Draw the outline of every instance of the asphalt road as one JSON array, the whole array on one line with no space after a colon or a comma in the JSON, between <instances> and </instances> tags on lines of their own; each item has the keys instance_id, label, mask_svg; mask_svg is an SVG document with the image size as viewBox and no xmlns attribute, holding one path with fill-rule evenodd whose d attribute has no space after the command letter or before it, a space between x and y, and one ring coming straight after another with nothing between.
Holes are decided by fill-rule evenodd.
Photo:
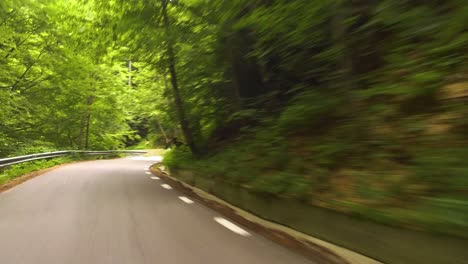
<instances>
[{"instance_id":1,"label":"asphalt road","mask_svg":"<svg viewBox=\"0 0 468 264\"><path fill-rule=\"evenodd\" d=\"M142 263L179 264L248 264L252 263L279 264L299 264L312 262L224 218L214 211L179 193L163 183L144 169L155 160L127 159L91 161L73 164L62 167L30 180L6 192L0 194L0 264L138 264Z\"/></svg>"}]
</instances>

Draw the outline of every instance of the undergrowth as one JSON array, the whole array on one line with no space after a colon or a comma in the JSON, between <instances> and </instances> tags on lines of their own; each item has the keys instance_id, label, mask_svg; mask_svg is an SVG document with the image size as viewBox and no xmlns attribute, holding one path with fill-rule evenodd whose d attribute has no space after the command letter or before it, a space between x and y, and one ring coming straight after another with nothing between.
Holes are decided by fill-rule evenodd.
<instances>
[{"instance_id":1,"label":"undergrowth","mask_svg":"<svg viewBox=\"0 0 468 264\"><path fill-rule=\"evenodd\" d=\"M210 151L208 155L196 159L184 145L166 153L164 163L172 169L191 169L199 176L221 181L257 192L290 199L296 199L387 224L410 227L459 236L468 237L468 150L466 146L466 129L459 125L460 121L456 114L460 112L461 108L451 108L452 102L446 101L438 104L437 111L410 114L402 112L398 103L377 107L379 103L372 102L368 107L354 106L356 112L339 112L335 110L336 100L323 98L314 93L302 95L276 117L254 117L263 120L258 126L244 129L239 137L218 144L218 148Z\"/></svg>"}]
</instances>

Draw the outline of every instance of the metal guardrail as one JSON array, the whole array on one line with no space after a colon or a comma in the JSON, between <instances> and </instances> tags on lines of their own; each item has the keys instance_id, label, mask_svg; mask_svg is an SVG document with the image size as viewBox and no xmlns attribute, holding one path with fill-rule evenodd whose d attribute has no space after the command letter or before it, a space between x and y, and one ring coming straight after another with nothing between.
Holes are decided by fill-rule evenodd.
<instances>
[{"instance_id":1,"label":"metal guardrail","mask_svg":"<svg viewBox=\"0 0 468 264\"><path fill-rule=\"evenodd\" d=\"M120 153L125 154L144 154L148 151L140 150L126 150L104 151L88 151L70 150L61 151L49 152L35 154L13 157L0 159L0 168L12 165L36 160L53 158L63 156L74 154L97 155L104 155Z\"/></svg>"}]
</instances>

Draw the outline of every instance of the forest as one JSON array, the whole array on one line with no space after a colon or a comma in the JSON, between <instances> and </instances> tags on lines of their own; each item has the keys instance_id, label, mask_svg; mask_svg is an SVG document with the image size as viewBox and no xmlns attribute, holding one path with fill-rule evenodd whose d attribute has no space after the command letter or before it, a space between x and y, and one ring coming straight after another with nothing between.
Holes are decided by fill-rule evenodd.
<instances>
[{"instance_id":1,"label":"forest","mask_svg":"<svg viewBox=\"0 0 468 264\"><path fill-rule=\"evenodd\" d=\"M206 177L265 194L292 199L390 224L466 237L468 232L468 6L464 0L384 0L380 1L308 0L285 1L281 0L89 0L1 0L0 8L0 157L63 149L107 150L111 149L164 147L175 138L182 143L165 154L165 164L172 168L195 170Z\"/></svg>"}]
</instances>

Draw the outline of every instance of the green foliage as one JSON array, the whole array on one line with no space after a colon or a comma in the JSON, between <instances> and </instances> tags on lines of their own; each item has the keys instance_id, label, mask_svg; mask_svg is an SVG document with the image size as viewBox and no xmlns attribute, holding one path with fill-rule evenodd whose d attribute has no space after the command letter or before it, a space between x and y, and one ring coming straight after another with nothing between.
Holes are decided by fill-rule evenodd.
<instances>
[{"instance_id":1,"label":"green foliage","mask_svg":"<svg viewBox=\"0 0 468 264\"><path fill-rule=\"evenodd\" d=\"M320 126L328 120L334 118L336 108L338 105L338 101L336 98L321 95L316 92L306 92L298 95L291 103L291 105L284 110L278 120L278 126L283 132L292 131L296 131L309 128L311 129L315 126Z\"/></svg>"},{"instance_id":2,"label":"green foliage","mask_svg":"<svg viewBox=\"0 0 468 264\"><path fill-rule=\"evenodd\" d=\"M468 215L468 202L464 200L449 198L429 198L421 204L421 209L430 220L432 223L431 228L436 231L444 231L444 229L448 223L451 227L450 231L452 234L465 233L468 231L468 220L466 216Z\"/></svg>"},{"instance_id":3,"label":"green foliage","mask_svg":"<svg viewBox=\"0 0 468 264\"><path fill-rule=\"evenodd\" d=\"M468 158L468 149L465 147L459 147L455 148L444 148L430 149L424 148L418 151L412 167L413 176L419 181L427 184L432 187L432 191L438 194L442 193L454 195L468 191L468 168L466 162Z\"/></svg>"},{"instance_id":4,"label":"green foliage","mask_svg":"<svg viewBox=\"0 0 468 264\"><path fill-rule=\"evenodd\" d=\"M17 153L28 154L36 151L68 148L112 149L120 146L128 129L126 122L125 106L122 102L126 87L125 80L119 71L123 68L114 62L115 52L111 47L95 46L107 42L102 27L97 27L98 21L92 19L97 15L90 11L90 5L81 5L79 1L49 1L42 4L32 1L5 2L0 8L2 15L0 21L0 98L1 102L0 121L0 157ZM96 38L99 33L102 37Z\"/></svg>"},{"instance_id":5,"label":"green foliage","mask_svg":"<svg viewBox=\"0 0 468 264\"><path fill-rule=\"evenodd\" d=\"M127 108L133 121L142 116L149 133L163 140L164 129L169 136L182 138L181 127L186 141L194 141L200 153L191 154L186 147L175 148L166 154L165 162L169 167L196 169L203 177L223 181L264 193L303 199L315 204L323 203L338 210L355 211L377 221L390 222L425 222L419 213L413 219L407 211L395 209L404 204L408 209L423 210L417 207L423 197L446 198L452 194L462 201L466 201L466 152L456 146L466 146L466 87L467 7L460 0L438 1L320 1L316 0L280 1L243 0L231 1L200 0L163 2L134 0L98 3L95 7L103 21L111 21L116 38L138 61L134 78L136 89L126 92L127 96L139 102ZM181 98L173 93L177 83ZM446 91L456 83L458 91ZM167 10L167 21L160 14ZM168 2L168 10L161 8ZM166 51L173 47L173 55Z\"/></svg>"},{"instance_id":6,"label":"green foliage","mask_svg":"<svg viewBox=\"0 0 468 264\"><path fill-rule=\"evenodd\" d=\"M256 191L270 194L277 195L290 196L296 198L302 198L306 197L311 189L311 183L305 178L301 175L291 173L287 172L275 171L268 174L262 175L257 177L253 180L251 188Z\"/></svg>"},{"instance_id":7,"label":"green foliage","mask_svg":"<svg viewBox=\"0 0 468 264\"><path fill-rule=\"evenodd\" d=\"M187 166L188 165L193 161L193 157L189 149L188 150L186 146L180 146L167 151L164 155L164 164L170 167L177 168L183 165Z\"/></svg>"},{"instance_id":8,"label":"green foliage","mask_svg":"<svg viewBox=\"0 0 468 264\"><path fill-rule=\"evenodd\" d=\"M242 109L244 110L240 110L232 114L228 120L228 122L239 121L254 120L259 118L259 111L256 109Z\"/></svg>"},{"instance_id":9,"label":"green foliage","mask_svg":"<svg viewBox=\"0 0 468 264\"><path fill-rule=\"evenodd\" d=\"M282 194L286 192L289 186L290 175L278 172L277 172L262 176L256 178L254 182L252 183L252 187L256 190L263 192L277 195Z\"/></svg>"},{"instance_id":10,"label":"green foliage","mask_svg":"<svg viewBox=\"0 0 468 264\"><path fill-rule=\"evenodd\" d=\"M26 163L14 165L10 166L9 168L0 170L0 185L5 183L15 178L23 175L28 173L62 164L74 161L79 160L78 158L74 157L61 157L48 160L41 160L33 161Z\"/></svg>"}]
</instances>

